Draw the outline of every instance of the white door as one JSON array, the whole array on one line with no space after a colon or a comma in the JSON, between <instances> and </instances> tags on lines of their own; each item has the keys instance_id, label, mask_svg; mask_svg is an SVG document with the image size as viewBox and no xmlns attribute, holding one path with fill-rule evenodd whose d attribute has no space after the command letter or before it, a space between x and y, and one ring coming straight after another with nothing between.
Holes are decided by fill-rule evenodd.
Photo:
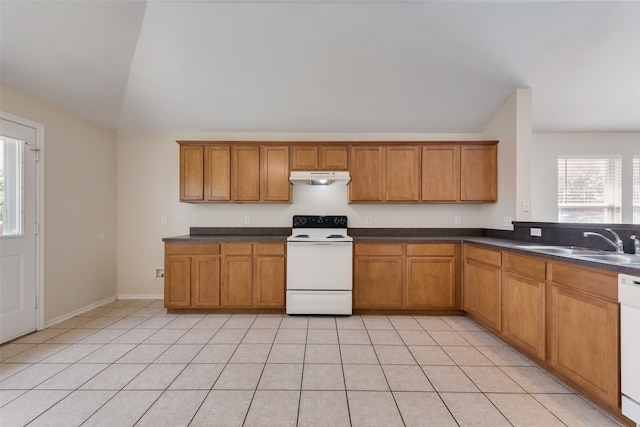
<instances>
[{"instance_id":1,"label":"white door","mask_svg":"<svg viewBox=\"0 0 640 427\"><path fill-rule=\"evenodd\" d=\"M36 171L36 163L38 152L35 129L3 118L0 122L0 278L0 343L4 342L36 330Z\"/></svg>"}]
</instances>

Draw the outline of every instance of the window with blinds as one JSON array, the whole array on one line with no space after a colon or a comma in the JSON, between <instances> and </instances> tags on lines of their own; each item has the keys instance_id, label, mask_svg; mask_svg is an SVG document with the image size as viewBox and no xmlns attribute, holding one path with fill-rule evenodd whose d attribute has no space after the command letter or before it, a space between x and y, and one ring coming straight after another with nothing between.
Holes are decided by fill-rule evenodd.
<instances>
[{"instance_id":1,"label":"window with blinds","mask_svg":"<svg viewBox=\"0 0 640 427\"><path fill-rule=\"evenodd\" d=\"M620 223L622 219L622 162L620 156L600 156L596 157L584 156L579 157L567 156L559 156L558 161L558 222L606 223Z\"/></svg>"},{"instance_id":2,"label":"window with blinds","mask_svg":"<svg viewBox=\"0 0 640 427\"><path fill-rule=\"evenodd\" d=\"M635 156L634 155L632 169L633 167L633 224L640 224L640 156Z\"/></svg>"}]
</instances>

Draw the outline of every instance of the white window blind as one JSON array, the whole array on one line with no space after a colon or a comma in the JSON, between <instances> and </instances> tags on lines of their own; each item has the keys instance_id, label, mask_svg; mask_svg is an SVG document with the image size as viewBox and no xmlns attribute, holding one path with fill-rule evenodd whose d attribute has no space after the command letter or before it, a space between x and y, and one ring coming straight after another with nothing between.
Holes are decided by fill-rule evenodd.
<instances>
[{"instance_id":1,"label":"white window blind","mask_svg":"<svg viewBox=\"0 0 640 427\"><path fill-rule=\"evenodd\" d=\"M634 156L633 161L633 224L640 224L640 156Z\"/></svg>"},{"instance_id":2,"label":"white window blind","mask_svg":"<svg viewBox=\"0 0 640 427\"><path fill-rule=\"evenodd\" d=\"M606 223L621 223L622 192L621 191L622 173L621 156L601 156L595 157L583 156L579 157L567 156L559 156L558 161L558 222Z\"/></svg>"}]
</instances>

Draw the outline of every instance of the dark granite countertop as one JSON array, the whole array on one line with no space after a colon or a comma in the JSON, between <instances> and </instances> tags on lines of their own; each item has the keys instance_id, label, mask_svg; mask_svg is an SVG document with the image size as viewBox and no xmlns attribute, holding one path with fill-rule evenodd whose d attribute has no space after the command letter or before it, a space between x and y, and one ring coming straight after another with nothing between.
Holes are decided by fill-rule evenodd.
<instances>
[{"instance_id":1,"label":"dark granite countertop","mask_svg":"<svg viewBox=\"0 0 640 427\"><path fill-rule=\"evenodd\" d=\"M163 242L176 243L209 243L232 242L286 242L287 235L266 235L234 234L221 234L217 235L213 234L204 234L200 235L186 235L162 238Z\"/></svg>"},{"instance_id":2,"label":"dark granite countertop","mask_svg":"<svg viewBox=\"0 0 640 427\"><path fill-rule=\"evenodd\" d=\"M431 228L420 229L392 228L376 229L372 228L350 228L348 232L355 242L391 242L432 243L441 242L472 243L494 249L503 250L553 261L559 261L621 273L633 275L640 275L640 266L630 266L613 262L589 260L571 255L542 253L538 251L525 249L525 246L535 246L539 244L524 241L504 239L489 237L482 237L482 229L451 228L453 229ZM162 238L163 242L192 242L196 243L217 242L286 242L286 238L291 234L291 228L265 227L191 227L189 235Z\"/></svg>"},{"instance_id":3,"label":"dark granite countertop","mask_svg":"<svg viewBox=\"0 0 640 427\"><path fill-rule=\"evenodd\" d=\"M163 242L173 242L171 243L182 242L202 243L211 242L285 242L287 237L291 234L291 228L281 227L191 227L189 235L162 238Z\"/></svg>"},{"instance_id":4,"label":"dark granite countertop","mask_svg":"<svg viewBox=\"0 0 640 427\"><path fill-rule=\"evenodd\" d=\"M604 261L598 260L598 261L581 258L577 256L566 254L551 254L533 250L526 249L525 246L539 246L539 244L512 240L483 237L477 238L475 237L463 238L464 243L472 243L494 249L506 250L524 255L534 256L540 258L553 261L558 261L611 271L621 273L632 275L640 276L640 265L635 266L630 266L618 263ZM553 245L544 245L548 247Z\"/></svg>"}]
</instances>

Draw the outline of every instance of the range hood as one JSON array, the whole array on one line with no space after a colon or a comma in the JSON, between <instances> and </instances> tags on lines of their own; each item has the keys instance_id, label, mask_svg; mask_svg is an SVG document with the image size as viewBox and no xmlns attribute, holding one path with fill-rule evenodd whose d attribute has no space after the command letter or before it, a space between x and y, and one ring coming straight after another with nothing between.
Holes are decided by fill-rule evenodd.
<instances>
[{"instance_id":1,"label":"range hood","mask_svg":"<svg viewBox=\"0 0 640 427\"><path fill-rule=\"evenodd\" d=\"M351 179L348 171L293 171L290 175L289 181L295 185L303 184L314 185L327 185L331 184L340 185L347 185Z\"/></svg>"}]
</instances>

